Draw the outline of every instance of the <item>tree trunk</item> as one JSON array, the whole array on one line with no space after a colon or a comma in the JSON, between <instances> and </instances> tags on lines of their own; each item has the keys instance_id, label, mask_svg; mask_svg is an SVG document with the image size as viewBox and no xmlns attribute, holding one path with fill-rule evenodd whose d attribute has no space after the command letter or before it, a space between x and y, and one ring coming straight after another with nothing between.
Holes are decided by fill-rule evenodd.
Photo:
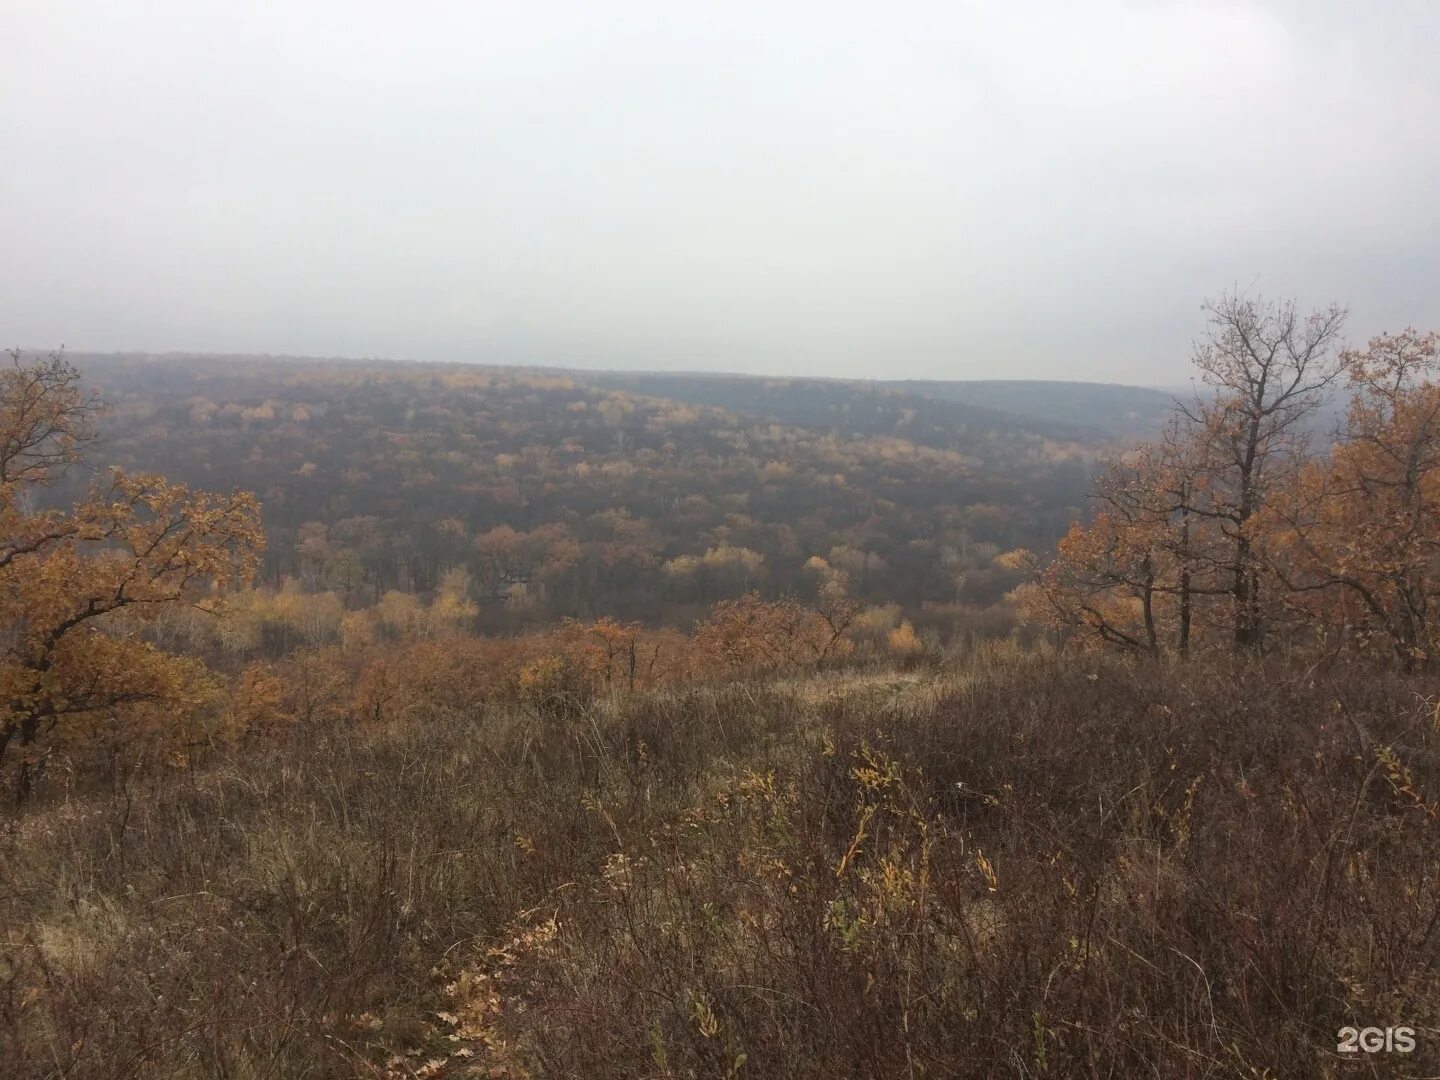
<instances>
[{"instance_id":1,"label":"tree trunk","mask_svg":"<svg viewBox=\"0 0 1440 1080\"><path fill-rule=\"evenodd\" d=\"M1182 510L1180 530L1180 551L1181 569L1179 581L1179 607L1178 652L1182 658L1188 656L1191 628L1191 613L1190 536L1190 522L1188 510ZM1182 500L1188 504L1189 495L1188 486L1182 490Z\"/></svg>"}]
</instances>

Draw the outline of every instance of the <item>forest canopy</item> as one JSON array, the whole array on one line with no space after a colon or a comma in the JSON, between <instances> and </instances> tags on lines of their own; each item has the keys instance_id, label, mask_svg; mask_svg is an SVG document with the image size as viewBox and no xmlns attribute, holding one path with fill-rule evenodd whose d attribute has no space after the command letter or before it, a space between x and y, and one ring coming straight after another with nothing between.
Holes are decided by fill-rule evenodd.
<instances>
[{"instance_id":1,"label":"forest canopy","mask_svg":"<svg viewBox=\"0 0 1440 1080\"><path fill-rule=\"evenodd\" d=\"M107 401L106 452L125 467L159 470L193 486L253 488L261 499L269 543L258 580L276 591L291 579L306 593L335 593L346 607L376 603L387 591L432 596L450 571L467 572L480 630L501 632L602 615L685 629L717 601L750 593L814 599L823 582L810 565L817 558L844 575L853 597L868 604L899 604L908 618L947 637L965 628L1006 626L1005 597L1022 579L1001 557L1018 548L1045 550L1084 509L1087 481L1108 437L1079 425L1058 425L863 383L726 379L725 400L746 411L712 405L714 380L420 364L168 357L76 357L90 386Z\"/></svg>"}]
</instances>

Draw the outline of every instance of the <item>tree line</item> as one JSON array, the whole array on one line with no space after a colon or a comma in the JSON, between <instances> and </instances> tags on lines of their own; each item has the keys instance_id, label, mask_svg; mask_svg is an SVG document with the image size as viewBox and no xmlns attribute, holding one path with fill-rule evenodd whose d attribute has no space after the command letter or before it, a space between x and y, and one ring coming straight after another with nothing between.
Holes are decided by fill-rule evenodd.
<instances>
[{"instance_id":1,"label":"tree line","mask_svg":"<svg viewBox=\"0 0 1440 1080\"><path fill-rule=\"evenodd\" d=\"M1302 646L1329 656L1384 655L1407 668L1433 666L1440 651L1440 387L1435 384L1440 336L1409 330L1377 336L1363 349L1342 347L1346 311L1336 305L1303 314L1295 304L1230 294L1207 306L1208 324L1194 357L1203 391L1179 405L1163 435L1111 460L1095 483L1093 517L1070 528L1049 565L1037 565L1036 581L1019 592L1023 610L1069 640L1154 656L1220 648L1247 655ZM1346 408L1328 431L1323 423L1331 402L1343 394Z\"/></svg>"}]
</instances>

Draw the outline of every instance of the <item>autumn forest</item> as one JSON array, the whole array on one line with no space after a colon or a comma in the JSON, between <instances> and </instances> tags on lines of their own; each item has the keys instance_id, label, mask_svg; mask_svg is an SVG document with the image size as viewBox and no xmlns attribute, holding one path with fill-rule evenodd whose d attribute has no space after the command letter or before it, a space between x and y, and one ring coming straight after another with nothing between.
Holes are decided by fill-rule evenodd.
<instances>
[{"instance_id":1,"label":"autumn forest","mask_svg":"<svg viewBox=\"0 0 1440 1080\"><path fill-rule=\"evenodd\" d=\"M1404 1075L1432 1075L1440 1046L1440 335L1409 329L1351 343L1344 310L1228 292L1199 315L1190 391L1063 383L875 382L248 356L11 353L0 376L0 1074L39 1077L174 1077L1385 1076L1335 1048L1343 1026L1412 1029Z\"/></svg>"}]
</instances>

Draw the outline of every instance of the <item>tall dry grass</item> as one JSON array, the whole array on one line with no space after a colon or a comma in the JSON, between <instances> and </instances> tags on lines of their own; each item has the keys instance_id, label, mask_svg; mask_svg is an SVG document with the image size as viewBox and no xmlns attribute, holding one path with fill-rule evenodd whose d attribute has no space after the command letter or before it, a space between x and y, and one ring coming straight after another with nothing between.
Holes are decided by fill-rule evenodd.
<instances>
[{"instance_id":1,"label":"tall dry grass","mask_svg":"<svg viewBox=\"0 0 1440 1080\"><path fill-rule=\"evenodd\" d=\"M1157 1077L1425 1076L1440 1071L1440 736L1424 682L1372 671L1325 674L1224 664L1175 667L991 653L950 672L696 687L545 709L508 705L383 726L325 723L201 771L142 779L109 794L49 806L11 824L0 848L0 1074L44 1077L640 1076ZM1337 1056L1336 1030L1344 1025L1417 1028L1413 1054Z\"/></svg>"}]
</instances>

